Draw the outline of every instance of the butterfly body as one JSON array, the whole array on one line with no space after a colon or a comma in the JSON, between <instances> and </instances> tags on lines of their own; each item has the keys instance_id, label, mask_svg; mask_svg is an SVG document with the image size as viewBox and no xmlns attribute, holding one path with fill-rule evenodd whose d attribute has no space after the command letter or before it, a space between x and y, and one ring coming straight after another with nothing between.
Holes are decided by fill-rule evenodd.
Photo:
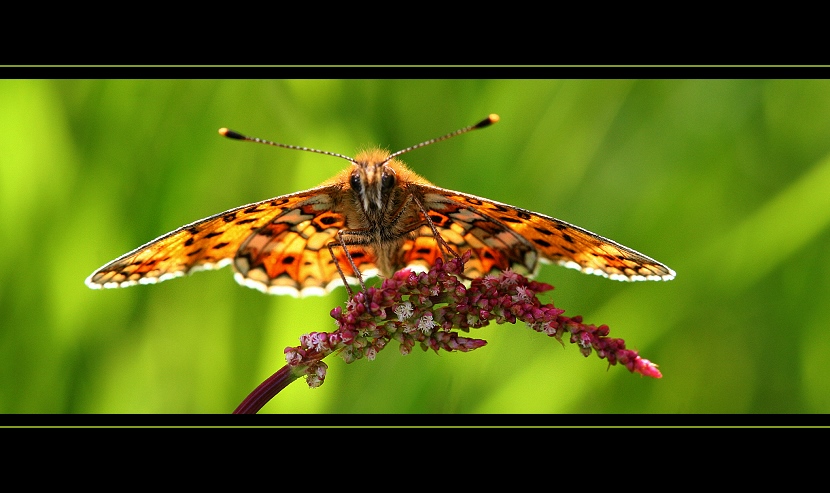
<instances>
[{"instance_id":1,"label":"butterfly body","mask_svg":"<svg viewBox=\"0 0 830 493\"><path fill-rule=\"evenodd\" d=\"M315 188L246 205L191 223L160 237L108 263L88 277L85 283L92 288L109 288L157 282L197 270L219 268L232 263L238 283L269 293L294 295L323 294L344 282L354 283L376 274L386 278L403 267L428 269L439 257L472 251L464 274L471 278L509 269L534 276L541 261L554 263L619 280L669 280L676 274L668 267L629 248L561 220L477 196L440 188L414 173L396 156L408 150L496 122L494 115L478 124L392 154L379 148L360 152L355 158L304 148L298 148L342 157L352 162L352 166ZM226 130L226 136L244 140L254 140ZM261 141L284 147L298 147Z\"/></svg>"},{"instance_id":2,"label":"butterfly body","mask_svg":"<svg viewBox=\"0 0 830 493\"><path fill-rule=\"evenodd\" d=\"M388 277L404 266L399 253L408 236L426 221L415 202L418 185L428 183L409 169L398 159L388 160L389 153L381 150L371 150L359 153L355 159L357 165L344 177L348 183L345 192L347 202L344 212L346 218L345 229L340 233L345 245L364 246L374 258L378 272L384 277Z\"/></svg>"}]
</instances>

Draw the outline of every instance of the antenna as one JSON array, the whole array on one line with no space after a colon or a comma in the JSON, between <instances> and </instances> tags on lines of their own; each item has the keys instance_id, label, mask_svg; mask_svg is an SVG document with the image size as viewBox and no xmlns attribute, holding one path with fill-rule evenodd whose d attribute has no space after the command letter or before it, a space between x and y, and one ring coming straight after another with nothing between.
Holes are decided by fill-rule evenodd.
<instances>
[{"instance_id":1,"label":"antenna","mask_svg":"<svg viewBox=\"0 0 830 493\"><path fill-rule=\"evenodd\" d=\"M337 153L300 146L290 145L271 141L254 137L250 137L226 128L220 128L218 131L220 135L233 139L245 141L265 144L278 147L313 152L342 158L356 165L357 163L354 159L348 156Z\"/></svg>"},{"instance_id":2,"label":"antenna","mask_svg":"<svg viewBox=\"0 0 830 493\"><path fill-rule=\"evenodd\" d=\"M452 132L440 137L431 139L393 153L386 159L386 162L400 155L421 147L422 147L463 134L473 130L487 127L499 121L499 116L496 114L490 114L487 118L473 125Z\"/></svg>"},{"instance_id":3,"label":"antenna","mask_svg":"<svg viewBox=\"0 0 830 493\"><path fill-rule=\"evenodd\" d=\"M352 158L342 154L305 147L285 144L271 141L254 137L250 137L226 128L222 128L218 131L220 135L233 139L264 144L288 149L292 149L313 152L342 158L356 165L359 164ZM468 132L474 130L487 127L499 121L499 116L496 114L490 114L487 118L475 124L460 129L440 137L431 139L395 152L390 155L384 163L400 155L425 146L457 136Z\"/></svg>"}]
</instances>

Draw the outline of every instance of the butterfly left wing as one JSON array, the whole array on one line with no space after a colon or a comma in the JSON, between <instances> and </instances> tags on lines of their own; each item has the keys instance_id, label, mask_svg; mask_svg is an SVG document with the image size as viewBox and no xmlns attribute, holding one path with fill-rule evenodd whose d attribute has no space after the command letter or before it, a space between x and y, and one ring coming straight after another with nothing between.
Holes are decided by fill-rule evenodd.
<instances>
[{"instance_id":1,"label":"butterfly left wing","mask_svg":"<svg viewBox=\"0 0 830 493\"><path fill-rule=\"evenodd\" d=\"M159 237L112 261L97 270L86 279L86 284L93 289L122 287L159 282L199 270L220 268L230 263L242 241L274 215L279 213L282 197L249 204L208 217L184 226Z\"/></svg>"},{"instance_id":2,"label":"butterfly left wing","mask_svg":"<svg viewBox=\"0 0 830 493\"><path fill-rule=\"evenodd\" d=\"M86 279L86 284L92 288L112 288L159 282L199 270L217 269L229 264L234 259L243 244L250 245L249 238L266 225L276 222L293 227L298 225L296 219L299 211L306 210L317 216L331 209L330 194L337 192L337 187L330 185L241 206L197 221L161 236L110 262L97 270Z\"/></svg>"},{"instance_id":3,"label":"butterfly left wing","mask_svg":"<svg viewBox=\"0 0 830 493\"><path fill-rule=\"evenodd\" d=\"M635 281L644 280L669 280L674 278L675 272L661 263L625 246L558 219L488 199L419 183L418 192L433 224L444 239L459 252L472 249L472 257L465 274L475 277L509 268L523 274L535 275L539 262L550 262L617 280ZM438 254L430 226L421 226L414 238L407 241L403 258L405 263L423 264Z\"/></svg>"},{"instance_id":4,"label":"butterfly left wing","mask_svg":"<svg viewBox=\"0 0 830 493\"><path fill-rule=\"evenodd\" d=\"M287 294L297 297L309 295L322 295L343 284L338 267L342 270L347 282L358 284L358 274L354 272L343 248L337 240L337 233L347 228L345 215L334 207L338 201L332 196L339 192L335 188L293 204L292 208L276 216L252 234L241 244L234 260L235 278L241 284L271 294ZM349 255L362 276L369 277L378 273L372 250L356 245L347 245Z\"/></svg>"}]
</instances>

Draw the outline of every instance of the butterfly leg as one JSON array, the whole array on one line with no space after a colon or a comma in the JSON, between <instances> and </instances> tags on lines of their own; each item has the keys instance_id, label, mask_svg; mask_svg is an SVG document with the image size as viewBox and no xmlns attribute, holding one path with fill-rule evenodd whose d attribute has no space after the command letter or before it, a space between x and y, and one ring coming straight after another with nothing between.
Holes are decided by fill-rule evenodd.
<instances>
[{"instance_id":1,"label":"butterfly leg","mask_svg":"<svg viewBox=\"0 0 830 493\"><path fill-rule=\"evenodd\" d=\"M348 245L359 245L364 243L359 241L351 241L347 243L345 236L347 234L360 235L360 230L341 230L335 235L337 240L327 244L327 247L345 287L348 293L349 299L353 298L353 292L348 284L347 279L338 259L334 252L334 248L338 247L343 249L346 258L352 270L355 274L360 284L363 291L367 291L363 277L356 264L348 248Z\"/></svg>"},{"instance_id":2,"label":"butterfly leg","mask_svg":"<svg viewBox=\"0 0 830 493\"><path fill-rule=\"evenodd\" d=\"M437 242L445 261L450 259L450 257L458 257L458 255L448 244L438 231L434 223L430 217L426 209L417 197L410 195L409 197L413 199L425 218L427 224L430 228Z\"/></svg>"}]
</instances>

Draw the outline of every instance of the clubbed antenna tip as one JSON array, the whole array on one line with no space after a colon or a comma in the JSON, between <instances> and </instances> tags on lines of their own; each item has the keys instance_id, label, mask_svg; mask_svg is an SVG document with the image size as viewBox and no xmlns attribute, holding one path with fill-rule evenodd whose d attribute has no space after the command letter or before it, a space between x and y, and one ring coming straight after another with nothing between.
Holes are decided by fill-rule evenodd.
<instances>
[{"instance_id":1,"label":"clubbed antenna tip","mask_svg":"<svg viewBox=\"0 0 830 493\"><path fill-rule=\"evenodd\" d=\"M247 138L243 135L227 128L220 128L218 131L220 135L230 138L240 140L247 140Z\"/></svg>"},{"instance_id":2,"label":"clubbed antenna tip","mask_svg":"<svg viewBox=\"0 0 830 493\"><path fill-rule=\"evenodd\" d=\"M487 118L483 120L474 126L474 128L478 129L479 128L483 128L498 122L500 118L499 115L495 114L490 114Z\"/></svg>"}]
</instances>

